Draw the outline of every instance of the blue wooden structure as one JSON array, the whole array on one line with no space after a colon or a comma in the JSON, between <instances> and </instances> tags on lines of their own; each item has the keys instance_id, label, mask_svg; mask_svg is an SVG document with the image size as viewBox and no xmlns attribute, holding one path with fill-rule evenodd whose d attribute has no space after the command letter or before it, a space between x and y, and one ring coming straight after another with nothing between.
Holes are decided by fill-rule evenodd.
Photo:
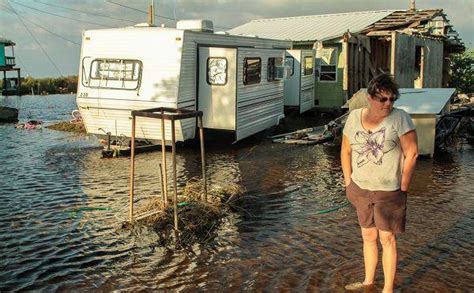
<instances>
[{"instance_id":1,"label":"blue wooden structure","mask_svg":"<svg viewBox=\"0 0 474 293\"><path fill-rule=\"evenodd\" d=\"M20 68L16 67L16 63L14 55L14 47L16 44L12 41L4 38L0 38L0 69L3 73L3 85L1 91L2 95L18 95L21 82L21 75ZM16 77L7 77L7 72L11 71L16 72ZM9 55L7 51L12 51Z\"/></svg>"}]
</instances>

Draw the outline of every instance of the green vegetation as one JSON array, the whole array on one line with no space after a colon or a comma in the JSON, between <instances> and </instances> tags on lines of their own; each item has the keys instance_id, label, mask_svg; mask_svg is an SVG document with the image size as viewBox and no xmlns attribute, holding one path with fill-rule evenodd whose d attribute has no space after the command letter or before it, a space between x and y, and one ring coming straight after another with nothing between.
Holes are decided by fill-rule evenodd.
<instances>
[{"instance_id":1,"label":"green vegetation","mask_svg":"<svg viewBox=\"0 0 474 293\"><path fill-rule=\"evenodd\" d=\"M30 77L22 78L20 89L20 95L24 95L31 94L33 89L34 94L65 94L76 93L77 89L78 76L65 76L67 77L47 78L38 78L38 79ZM4 80L0 79L0 89L3 88L3 81Z\"/></svg>"},{"instance_id":2,"label":"green vegetation","mask_svg":"<svg viewBox=\"0 0 474 293\"><path fill-rule=\"evenodd\" d=\"M461 93L474 93L474 50L466 52L462 54L456 54L452 56L451 61L451 80L449 86L457 89Z\"/></svg>"}]
</instances>

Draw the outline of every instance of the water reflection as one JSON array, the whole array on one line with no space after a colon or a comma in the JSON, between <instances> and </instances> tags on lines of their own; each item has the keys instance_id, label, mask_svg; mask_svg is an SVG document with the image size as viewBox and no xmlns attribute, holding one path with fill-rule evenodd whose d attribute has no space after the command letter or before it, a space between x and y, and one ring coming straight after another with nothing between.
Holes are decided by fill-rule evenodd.
<instances>
[{"instance_id":1,"label":"water reflection","mask_svg":"<svg viewBox=\"0 0 474 293\"><path fill-rule=\"evenodd\" d=\"M23 290L68 291L105 290L178 290L189 292L198 290L221 291L340 291L346 283L360 280L363 275L362 256L359 230L354 209L347 207L328 214L317 214L319 210L341 204L345 201L342 185L338 148L331 146L290 146L270 143L263 139L253 139L231 146L210 146L207 155L207 172L210 185L223 185L233 182L245 186L249 199L244 210L229 215L219 229L218 236L206 246L197 245L179 250L157 246L157 235L145 226L130 230L122 229L120 223L127 218L128 200L129 158L106 160L99 158L99 147L95 139L44 129L40 131L17 130L11 125L0 125L0 159L3 164L0 170L0 256L0 291ZM419 161L409 198L407 232L400 236L399 245L400 268L397 279L403 290L444 292L453 290L470 291L473 275L470 264L474 247L474 200L472 196L472 182L474 170L474 150L466 145L462 151ZM69 96L0 99L1 105L18 103L21 107L20 115L25 119L29 111L49 123L67 117L74 106L74 98ZM140 154L137 158L137 196L160 195L158 164L161 160L161 153ZM193 146L177 149L178 185L180 192L188 179L201 174L199 148ZM83 207L108 209L73 212ZM376 282L382 284L382 275L380 270Z\"/></svg>"}]
</instances>

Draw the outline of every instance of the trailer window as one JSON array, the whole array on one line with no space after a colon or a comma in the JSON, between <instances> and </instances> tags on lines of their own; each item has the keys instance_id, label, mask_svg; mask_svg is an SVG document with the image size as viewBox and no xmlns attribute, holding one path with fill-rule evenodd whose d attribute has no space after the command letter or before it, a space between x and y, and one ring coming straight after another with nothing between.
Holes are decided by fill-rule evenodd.
<instances>
[{"instance_id":1,"label":"trailer window","mask_svg":"<svg viewBox=\"0 0 474 293\"><path fill-rule=\"evenodd\" d=\"M317 52L318 57L320 64L320 72L319 81L326 81L333 82L337 81L337 62L338 48L323 48Z\"/></svg>"},{"instance_id":2,"label":"trailer window","mask_svg":"<svg viewBox=\"0 0 474 293\"><path fill-rule=\"evenodd\" d=\"M90 87L94 87L118 89L134 89L138 88L141 79L142 63L137 60L113 59L95 59L90 64L88 83Z\"/></svg>"},{"instance_id":3,"label":"trailer window","mask_svg":"<svg viewBox=\"0 0 474 293\"><path fill-rule=\"evenodd\" d=\"M290 56L286 56L285 61L285 66L289 67L291 69L290 73L291 72L290 76L293 76L294 72L294 57Z\"/></svg>"},{"instance_id":4,"label":"trailer window","mask_svg":"<svg viewBox=\"0 0 474 293\"><path fill-rule=\"evenodd\" d=\"M314 60L312 56L307 56L305 57L304 58L304 71L303 75L312 75L313 73L313 60Z\"/></svg>"},{"instance_id":5,"label":"trailer window","mask_svg":"<svg viewBox=\"0 0 474 293\"><path fill-rule=\"evenodd\" d=\"M261 58L244 58L243 79L243 81L244 85L248 85L253 84L260 83L261 79Z\"/></svg>"},{"instance_id":6,"label":"trailer window","mask_svg":"<svg viewBox=\"0 0 474 293\"><path fill-rule=\"evenodd\" d=\"M207 61L207 83L210 85L225 85L227 82L227 59L222 57L217 58L213 57L209 57Z\"/></svg>"},{"instance_id":7,"label":"trailer window","mask_svg":"<svg viewBox=\"0 0 474 293\"><path fill-rule=\"evenodd\" d=\"M273 81L277 80L277 67L281 67L283 64L283 58L279 57L271 57L273 58L268 58L267 71L267 81Z\"/></svg>"}]
</instances>

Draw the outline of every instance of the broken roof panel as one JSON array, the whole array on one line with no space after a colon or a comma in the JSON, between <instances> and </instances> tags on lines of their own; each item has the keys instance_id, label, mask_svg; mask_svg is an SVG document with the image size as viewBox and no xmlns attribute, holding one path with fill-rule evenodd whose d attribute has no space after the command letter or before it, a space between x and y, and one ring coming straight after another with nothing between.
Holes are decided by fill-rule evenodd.
<instances>
[{"instance_id":1,"label":"broken roof panel","mask_svg":"<svg viewBox=\"0 0 474 293\"><path fill-rule=\"evenodd\" d=\"M437 16L442 15L442 9L431 9L429 10L404 10L394 11L386 17L378 21L371 24L367 27L366 31L379 30L385 30L390 28L394 28L402 26L409 26L418 25L422 22L426 22L431 20Z\"/></svg>"},{"instance_id":2,"label":"broken roof panel","mask_svg":"<svg viewBox=\"0 0 474 293\"><path fill-rule=\"evenodd\" d=\"M441 112L455 92L455 88L426 88L420 89L404 88L400 90L400 99L396 102L395 106L404 110L410 114L438 114Z\"/></svg>"},{"instance_id":3,"label":"broken roof panel","mask_svg":"<svg viewBox=\"0 0 474 293\"><path fill-rule=\"evenodd\" d=\"M340 37L348 30L351 32L358 32L392 14L396 10L384 10L380 11L374 11L356 12L332 14L315 15L255 20L227 31L231 34L238 35L253 35L264 38L298 41L322 41Z\"/></svg>"},{"instance_id":4,"label":"broken roof panel","mask_svg":"<svg viewBox=\"0 0 474 293\"><path fill-rule=\"evenodd\" d=\"M13 41L0 37L0 44L4 44L6 46L12 46L16 44Z\"/></svg>"}]
</instances>

